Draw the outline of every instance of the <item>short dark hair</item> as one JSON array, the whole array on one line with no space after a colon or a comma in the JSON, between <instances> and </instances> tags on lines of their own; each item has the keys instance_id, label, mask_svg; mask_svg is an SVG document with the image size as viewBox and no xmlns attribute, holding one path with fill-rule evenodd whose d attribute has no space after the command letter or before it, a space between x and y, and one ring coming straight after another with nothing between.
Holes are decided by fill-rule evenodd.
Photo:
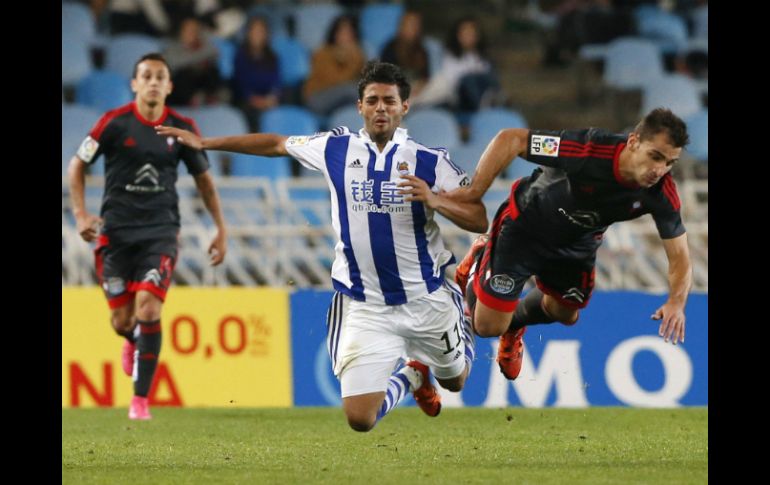
<instances>
[{"instance_id":1,"label":"short dark hair","mask_svg":"<svg viewBox=\"0 0 770 485\"><path fill-rule=\"evenodd\" d=\"M683 147L689 143L689 138L686 125L682 119L677 116L671 111L665 108L656 108L643 117L634 130L638 134L640 141L646 140L662 132L667 134L673 146L679 148Z\"/></svg>"},{"instance_id":2,"label":"short dark hair","mask_svg":"<svg viewBox=\"0 0 770 485\"><path fill-rule=\"evenodd\" d=\"M393 84L398 86L399 95L402 101L408 100L411 92L411 86L400 67L390 63L373 60L366 63L361 73L361 77L358 84L358 99L362 100L364 91L367 85L374 83Z\"/></svg>"},{"instance_id":3,"label":"short dark hair","mask_svg":"<svg viewBox=\"0 0 770 485\"><path fill-rule=\"evenodd\" d=\"M143 62L148 60L159 61L165 64L170 73L170 68L167 61L165 59L162 54L155 52L153 53L149 53L144 55L135 63L133 71L132 79L137 77L138 71L138 65Z\"/></svg>"}]
</instances>

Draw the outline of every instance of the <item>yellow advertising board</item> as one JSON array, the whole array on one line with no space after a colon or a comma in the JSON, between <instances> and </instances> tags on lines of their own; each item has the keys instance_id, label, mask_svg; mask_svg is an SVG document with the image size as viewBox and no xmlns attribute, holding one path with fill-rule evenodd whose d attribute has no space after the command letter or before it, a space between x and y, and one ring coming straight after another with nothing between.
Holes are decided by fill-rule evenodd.
<instances>
[{"instance_id":1,"label":"yellow advertising board","mask_svg":"<svg viewBox=\"0 0 770 485\"><path fill-rule=\"evenodd\" d=\"M288 407L292 405L289 303L287 290L271 288L206 288L171 287L162 311L162 345L159 364L149 397L151 406L220 407ZM110 324L110 311L102 292L98 287L62 287L62 407L127 406L133 393L132 379L123 372L120 357L124 339L114 333Z\"/></svg>"}]
</instances>

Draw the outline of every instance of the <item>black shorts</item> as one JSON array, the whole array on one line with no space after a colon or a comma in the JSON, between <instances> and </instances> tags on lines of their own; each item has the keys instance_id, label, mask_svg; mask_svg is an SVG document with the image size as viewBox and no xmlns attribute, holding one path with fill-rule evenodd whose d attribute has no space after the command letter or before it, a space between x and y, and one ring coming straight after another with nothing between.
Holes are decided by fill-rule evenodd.
<instances>
[{"instance_id":1,"label":"black shorts","mask_svg":"<svg viewBox=\"0 0 770 485\"><path fill-rule=\"evenodd\" d=\"M102 234L99 237L95 251L96 273L111 309L120 307L132 301L137 291L146 290L164 301L171 282L171 278L178 254L178 235L174 233L166 236L146 240L130 241L123 240L120 236Z\"/></svg>"},{"instance_id":2,"label":"black shorts","mask_svg":"<svg viewBox=\"0 0 770 485\"><path fill-rule=\"evenodd\" d=\"M588 304L594 285L596 251L590 252L582 257L566 258L555 252L549 252L541 243L536 241L522 228L515 200L509 199L500 206L493 222L490 237L474 273L473 286L477 298L488 307L503 312L513 312L518 304L519 297L526 282L533 274L536 278L536 283L543 293L550 295L566 306L574 308L583 308Z\"/></svg>"}]
</instances>

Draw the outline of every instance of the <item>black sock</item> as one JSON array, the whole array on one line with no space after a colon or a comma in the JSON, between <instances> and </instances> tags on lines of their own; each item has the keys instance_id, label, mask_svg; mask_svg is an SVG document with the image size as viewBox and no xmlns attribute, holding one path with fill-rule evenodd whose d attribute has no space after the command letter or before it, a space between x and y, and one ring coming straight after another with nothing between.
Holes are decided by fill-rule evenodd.
<instances>
[{"instance_id":1,"label":"black sock","mask_svg":"<svg viewBox=\"0 0 770 485\"><path fill-rule=\"evenodd\" d=\"M545 312L542 304L544 295L539 288L534 288L520 301L514 313L509 327L509 331L514 331L528 325L543 324L554 323L555 319Z\"/></svg>"},{"instance_id":2,"label":"black sock","mask_svg":"<svg viewBox=\"0 0 770 485\"><path fill-rule=\"evenodd\" d=\"M137 339L134 336L134 331L132 330L130 331L116 331L116 332L130 342L135 344Z\"/></svg>"},{"instance_id":3,"label":"black sock","mask_svg":"<svg viewBox=\"0 0 770 485\"><path fill-rule=\"evenodd\" d=\"M161 347L161 332L160 319L152 321L147 321L137 320L137 325L140 325L140 334L136 341L138 354L137 369L137 377L134 383L134 393L136 396L147 397L149 392L158 362L158 358Z\"/></svg>"}]
</instances>

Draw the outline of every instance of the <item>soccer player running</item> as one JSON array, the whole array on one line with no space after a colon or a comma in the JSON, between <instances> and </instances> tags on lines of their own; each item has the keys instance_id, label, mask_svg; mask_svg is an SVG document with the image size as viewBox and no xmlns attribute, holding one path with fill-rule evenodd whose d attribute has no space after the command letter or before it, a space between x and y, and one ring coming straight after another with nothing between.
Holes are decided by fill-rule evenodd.
<instances>
[{"instance_id":1,"label":"soccer player running","mask_svg":"<svg viewBox=\"0 0 770 485\"><path fill-rule=\"evenodd\" d=\"M97 274L111 310L111 323L116 333L125 338L122 357L122 369L133 378L134 393L129 410L130 419L150 419L148 395L157 365L161 344L160 316L177 256L180 221L176 188L179 161L183 160L218 230L208 249L211 265L220 265L226 254L226 231L218 197L205 153L180 144L172 137L159 138L152 127L162 123L198 131L193 120L183 117L164 104L172 89L168 65L160 54L152 53L142 57L135 65L131 88L136 94L135 101L104 114L91 130L70 162L68 171L71 199L78 232L87 243L96 240L95 261ZM105 184L100 217L87 212L84 200L85 168L101 155L105 155Z\"/></svg>"},{"instance_id":2,"label":"soccer player running","mask_svg":"<svg viewBox=\"0 0 770 485\"><path fill-rule=\"evenodd\" d=\"M471 185L448 195L456 201L479 201L498 174L518 155L541 165L529 176L518 179L512 185L510 197L498 209L489 234L479 236L457 269L456 280L463 289L476 333L484 337L501 336L497 358L501 372L510 380L516 379L521 370L523 346L522 337L527 326L557 322L571 326L578 320L579 310L587 306L594 284L596 254L609 224L652 214L669 262L668 275L670 291L667 301L652 314L652 319L661 320L658 334L675 345L685 337L685 304L691 284L691 267L686 233L680 216L680 200L670 171L689 139L685 123L670 111L662 108L649 112L628 136L595 129L551 131L519 129L502 129L489 144L480 159ZM530 275L536 275L536 286L519 303L519 294Z\"/></svg>"},{"instance_id":3,"label":"soccer player running","mask_svg":"<svg viewBox=\"0 0 770 485\"><path fill-rule=\"evenodd\" d=\"M409 109L410 86L399 67L389 63L371 62L364 67L358 86L358 108L366 126L355 134L343 126L311 136L287 136L265 134L204 138L177 128L161 126L156 129L160 135L170 135L196 149L223 150L265 156L293 156L306 167L323 172L330 189L333 225L338 237L332 271L334 294L327 316L327 346L335 375L340 379L343 408L350 426L357 431L368 431L411 390L419 407L431 417L440 414L441 399L430 379L431 371L441 386L453 392L461 391L474 359L474 342L468 319L463 315L461 290L443 274L447 266L455 262L454 256L445 248L433 216L436 211L464 229L479 233L487 230L486 210L480 201L452 202L443 193L470 183L464 171L453 164L445 150L429 148L408 137L399 124ZM394 373L403 355L412 359Z\"/></svg>"}]
</instances>

